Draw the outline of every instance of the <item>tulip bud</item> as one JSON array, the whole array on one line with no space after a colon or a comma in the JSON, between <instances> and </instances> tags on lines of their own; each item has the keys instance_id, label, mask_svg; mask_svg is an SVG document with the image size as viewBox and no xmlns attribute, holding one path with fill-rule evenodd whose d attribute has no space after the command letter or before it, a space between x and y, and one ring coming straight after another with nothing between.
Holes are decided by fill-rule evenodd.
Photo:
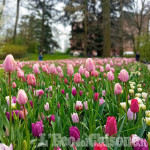
<instances>
[{"instance_id":1,"label":"tulip bud","mask_svg":"<svg viewBox=\"0 0 150 150\"><path fill-rule=\"evenodd\" d=\"M103 143L100 144L96 143L94 145L94 150L108 150L107 146Z\"/></svg>"},{"instance_id":2,"label":"tulip bud","mask_svg":"<svg viewBox=\"0 0 150 150\"><path fill-rule=\"evenodd\" d=\"M84 103L84 107L87 111L88 109L88 104L86 100Z\"/></svg>"},{"instance_id":3,"label":"tulip bud","mask_svg":"<svg viewBox=\"0 0 150 150\"><path fill-rule=\"evenodd\" d=\"M23 105L27 103L28 98L24 90L20 89L18 92L17 98L17 102L21 105Z\"/></svg>"},{"instance_id":4,"label":"tulip bud","mask_svg":"<svg viewBox=\"0 0 150 150\"><path fill-rule=\"evenodd\" d=\"M115 84L114 93L117 94L121 94L122 92L122 88L121 84L117 83Z\"/></svg>"},{"instance_id":5,"label":"tulip bud","mask_svg":"<svg viewBox=\"0 0 150 150\"><path fill-rule=\"evenodd\" d=\"M49 103L47 101L46 104L44 106L45 111L49 111Z\"/></svg>"},{"instance_id":6,"label":"tulip bud","mask_svg":"<svg viewBox=\"0 0 150 150\"><path fill-rule=\"evenodd\" d=\"M93 71L94 69L95 71L95 66L93 60L91 58L87 58L89 59L86 59L85 66L86 70L89 72Z\"/></svg>"},{"instance_id":7,"label":"tulip bud","mask_svg":"<svg viewBox=\"0 0 150 150\"><path fill-rule=\"evenodd\" d=\"M131 105L130 108L133 113L137 113L139 111L139 107L137 99L132 99L131 101Z\"/></svg>"},{"instance_id":8,"label":"tulip bud","mask_svg":"<svg viewBox=\"0 0 150 150\"><path fill-rule=\"evenodd\" d=\"M98 101L99 95L99 93L95 93L94 96L94 100L97 101Z\"/></svg>"},{"instance_id":9,"label":"tulip bud","mask_svg":"<svg viewBox=\"0 0 150 150\"><path fill-rule=\"evenodd\" d=\"M146 117L145 119L147 127L148 126L150 126L150 118Z\"/></svg>"},{"instance_id":10,"label":"tulip bud","mask_svg":"<svg viewBox=\"0 0 150 150\"><path fill-rule=\"evenodd\" d=\"M74 82L76 83L80 83L81 81L81 75L79 73L75 73L77 74L74 74Z\"/></svg>"},{"instance_id":11,"label":"tulip bud","mask_svg":"<svg viewBox=\"0 0 150 150\"><path fill-rule=\"evenodd\" d=\"M5 72L9 72L10 73L15 71L16 69L16 63L12 55L10 54L8 55L7 55L3 63L3 67L5 71Z\"/></svg>"},{"instance_id":12,"label":"tulip bud","mask_svg":"<svg viewBox=\"0 0 150 150\"><path fill-rule=\"evenodd\" d=\"M36 84L36 80L34 74L29 74L27 77L27 84L30 85L35 86Z\"/></svg>"},{"instance_id":13,"label":"tulip bud","mask_svg":"<svg viewBox=\"0 0 150 150\"><path fill-rule=\"evenodd\" d=\"M43 126L43 122L41 121L37 121L39 122L33 123L31 125L32 129L32 133L34 137L40 137L42 134L44 130Z\"/></svg>"},{"instance_id":14,"label":"tulip bud","mask_svg":"<svg viewBox=\"0 0 150 150\"><path fill-rule=\"evenodd\" d=\"M136 113L134 114L130 109L129 107L127 114L128 119L131 120L136 120Z\"/></svg>"},{"instance_id":15,"label":"tulip bud","mask_svg":"<svg viewBox=\"0 0 150 150\"><path fill-rule=\"evenodd\" d=\"M71 113L71 116L73 123L79 123L79 118L77 113L73 113L72 115Z\"/></svg>"},{"instance_id":16,"label":"tulip bud","mask_svg":"<svg viewBox=\"0 0 150 150\"><path fill-rule=\"evenodd\" d=\"M126 102L122 102L121 104L120 102L121 107L125 110L126 110Z\"/></svg>"},{"instance_id":17,"label":"tulip bud","mask_svg":"<svg viewBox=\"0 0 150 150\"><path fill-rule=\"evenodd\" d=\"M27 143L25 139L22 144L22 150L27 150Z\"/></svg>"},{"instance_id":18,"label":"tulip bud","mask_svg":"<svg viewBox=\"0 0 150 150\"><path fill-rule=\"evenodd\" d=\"M146 111L145 112L146 117L149 117L150 119L150 110Z\"/></svg>"},{"instance_id":19,"label":"tulip bud","mask_svg":"<svg viewBox=\"0 0 150 150\"><path fill-rule=\"evenodd\" d=\"M70 139L73 143L74 142L78 141L80 138L80 132L77 127L73 127L73 126L69 128L69 131Z\"/></svg>"},{"instance_id":20,"label":"tulip bud","mask_svg":"<svg viewBox=\"0 0 150 150\"><path fill-rule=\"evenodd\" d=\"M132 89L130 89L129 92L130 94L134 94L134 90Z\"/></svg>"},{"instance_id":21,"label":"tulip bud","mask_svg":"<svg viewBox=\"0 0 150 150\"><path fill-rule=\"evenodd\" d=\"M119 74L118 77L122 82L127 82L129 80L129 76L128 72L124 69L122 69Z\"/></svg>"},{"instance_id":22,"label":"tulip bud","mask_svg":"<svg viewBox=\"0 0 150 150\"><path fill-rule=\"evenodd\" d=\"M111 71L107 73L108 80L111 81L115 79L114 75Z\"/></svg>"},{"instance_id":23,"label":"tulip bud","mask_svg":"<svg viewBox=\"0 0 150 150\"><path fill-rule=\"evenodd\" d=\"M77 111L81 111L83 109L83 105L81 101L77 101L75 107Z\"/></svg>"},{"instance_id":24,"label":"tulip bud","mask_svg":"<svg viewBox=\"0 0 150 150\"><path fill-rule=\"evenodd\" d=\"M16 88L16 83L14 81L12 84L12 88Z\"/></svg>"}]
</instances>

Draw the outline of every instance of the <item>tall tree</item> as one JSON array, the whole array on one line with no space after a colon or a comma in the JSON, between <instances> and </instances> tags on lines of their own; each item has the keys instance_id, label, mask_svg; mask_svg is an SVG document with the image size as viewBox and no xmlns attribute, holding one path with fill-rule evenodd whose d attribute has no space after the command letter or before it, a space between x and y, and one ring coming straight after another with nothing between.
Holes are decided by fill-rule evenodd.
<instances>
[{"instance_id":1,"label":"tall tree","mask_svg":"<svg viewBox=\"0 0 150 150\"><path fill-rule=\"evenodd\" d=\"M17 27L18 23L19 15L20 1L22 0L17 0L17 4L16 13L16 17L14 29L13 41L15 42L16 38Z\"/></svg>"},{"instance_id":2,"label":"tall tree","mask_svg":"<svg viewBox=\"0 0 150 150\"><path fill-rule=\"evenodd\" d=\"M58 45L56 41L54 40L53 39L52 29L51 24L52 26L52 20L54 13L54 9L55 3L53 3L53 0L31 0L33 1L29 1L30 7L31 5L30 10L32 11L32 15L35 16L35 19L39 19L40 21L40 29L39 27L37 28L41 31L39 32L40 34L39 40L40 44L40 51L43 52L48 52L50 53L54 47L57 48L58 48Z\"/></svg>"},{"instance_id":3,"label":"tall tree","mask_svg":"<svg viewBox=\"0 0 150 150\"><path fill-rule=\"evenodd\" d=\"M95 32L93 32L95 28L98 32L96 33L99 33L97 26L96 28L96 23L97 25L99 21L100 23L100 12L98 6L99 8L99 0L65 0L66 4L65 9L65 14L62 18L66 21L66 20L71 24L73 24L75 22L79 22L83 24L83 28L84 32L75 32L77 33L72 35L77 39L81 41L82 40L83 42L84 47L83 49L85 57L86 56L88 51L88 53L92 50L97 50L96 47L95 45L94 47L95 42L92 42L92 34L94 37ZM100 51L100 46L99 49ZM89 49L92 48L94 49ZM92 43L92 47L91 45ZM81 40L80 39L81 37Z\"/></svg>"},{"instance_id":4,"label":"tall tree","mask_svg":"<svg viewBox=\"0 0 150 150\"><path fill-rule=\"evenodd\" d=\"M102 6L103 22L103 57L110 57L111 42L110 31L110 0L102 0Z\"/></svg>"}]
</instances>

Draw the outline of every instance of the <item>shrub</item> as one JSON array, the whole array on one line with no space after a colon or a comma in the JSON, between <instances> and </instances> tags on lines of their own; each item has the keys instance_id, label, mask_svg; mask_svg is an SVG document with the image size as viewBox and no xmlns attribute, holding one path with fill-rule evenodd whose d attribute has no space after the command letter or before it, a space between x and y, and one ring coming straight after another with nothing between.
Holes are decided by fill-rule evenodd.
<instances>
[{"instance_id":1,"label":"shrub","mask_svg":"<svg viewBox=\"0 0 150 150\"><path fill-rule=\"evenodd\" d=\"M36 53L38 50L37 51L38 47L38 43L34 41L33 41L28 44L28 48L27 49L28 53Z\"/></svg>"},{"instance_id":2,"label":"shrub","mask_svg":"<svg viewBox=\"0 0 150 150\"><path fill-rule=\"evenodd\" d=\"M20 58L24 57L27 52L27 47L22 45L7 44L3 46L2 49L3 55L4 57L9 54L11 54L16 58Z\"/></svg>"}]
</instances>

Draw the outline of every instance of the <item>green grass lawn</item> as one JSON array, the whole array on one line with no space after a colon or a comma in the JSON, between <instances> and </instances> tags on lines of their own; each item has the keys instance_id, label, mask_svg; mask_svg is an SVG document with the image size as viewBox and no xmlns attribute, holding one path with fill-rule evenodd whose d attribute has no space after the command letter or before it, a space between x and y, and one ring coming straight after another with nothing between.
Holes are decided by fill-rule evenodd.
<instances>
[{"instance_id":1,"label":"green grass lawn","mask_svg":"<svg viewBox=\"0 0 150 150\"><path fill-rule=\"evenodd\" d=\"M44 54L43 56L43 60L51 60L64 59L68 59L72 57L73 56L67 55L59 55L51 54L53 55L49 54ZM26 61L27 60L34 61L38 60L38 56L40 55L36 54L28 54L26 57L21 59L21 60L25 60Z\"/></svg>"},{"instance_id":2,"label":"green grass lawn","mask_svg":"<svg viewBox=\"0 0 150 150\"><path fill-rule=\"evenodd\" d=\"M58 55L52 54L44 54L43 60L57 60L64 59L75 58L77 58L69 55L60 55L56 54ZM38 54L27 54L25 57L18 59L15 58L15 60L26 61L37 61L38 59ZM0 60L0 63L4 62L2 61L4 60Z\"/></svg>"}]
</instances>

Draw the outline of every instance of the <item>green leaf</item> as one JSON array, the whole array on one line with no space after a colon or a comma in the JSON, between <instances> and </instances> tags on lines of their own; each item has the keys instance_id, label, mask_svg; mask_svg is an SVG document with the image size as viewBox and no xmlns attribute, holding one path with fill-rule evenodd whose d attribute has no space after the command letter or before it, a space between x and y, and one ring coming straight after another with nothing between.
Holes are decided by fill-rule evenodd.
<instances>
[{"instance_id":1,"label":"green leaf","mask_svg":"<svg viewBox=\"0 0 150 150\"><path fill-rule=\"evenodd\" d=\"M143 120L143 124L142 127L138 129L136 134L140 137L142 137L145 131L146 127L146 124Z\"/></svg>"}]
</instances>

